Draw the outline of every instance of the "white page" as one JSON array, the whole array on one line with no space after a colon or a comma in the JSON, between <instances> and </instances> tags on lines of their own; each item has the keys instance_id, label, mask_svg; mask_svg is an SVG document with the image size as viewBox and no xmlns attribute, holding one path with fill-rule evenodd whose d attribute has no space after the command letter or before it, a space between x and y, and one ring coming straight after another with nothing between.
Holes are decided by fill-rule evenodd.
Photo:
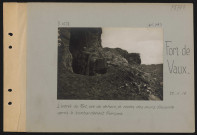
<instances>
[{"instance_id":1,"label":"white page","mask_svg":"<svg viewBox=\"0 0 197 135\"><path fill-rule=\"evenodd\" d=\"M94 4L86 3L82 4L62 3L27 3L27 15L28 19L27 28L27 131L52 132L194 132L194 55L193 32L193 4L188 4L138 4L121 3L113 4L104 4L100 3ZM57 55L58 27L87 27L120 28L138 28L159 27L163 28L163 80L163 100L159 101L133 100L57 100ZM109 109L109 111L122 113L124 115L106 115L102 116L80 115L57 115L61 111L76 111L74 108L57 108L58 104L69 105L97 105L134 106L136 109ZM167 55L166 44L171 47L177 47L181 50L186 46L190 51L188 55L182 56L180 50L180 56L172 55L174 56ZM170 73L167 59L171 64L174 59L174 65L186 67L187 73L179 74ZM145 108L146 106L160 108L158 109L140 109L139 106ZM108 109L100 108L94 111L108 111ZM88 110L80 107L77 111L81 111ZM58 26L58 21L62 24ZM89 107L88 111L93 111Z\"/></svg>"}]
</instances>

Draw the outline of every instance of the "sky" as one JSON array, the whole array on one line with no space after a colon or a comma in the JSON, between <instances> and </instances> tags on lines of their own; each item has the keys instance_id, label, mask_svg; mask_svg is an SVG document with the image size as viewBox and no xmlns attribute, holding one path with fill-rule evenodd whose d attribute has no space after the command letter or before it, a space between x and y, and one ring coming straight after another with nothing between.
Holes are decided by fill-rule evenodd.
<instances>
[{"instance_id":1,"label":"sky","mask_svg":"<svg viewBox=\"0 0 197 135\"><path fill-rule=\"evenodd\" d=\"M102 28L102 46L105 47L113 48L117 48L117 47L128 51L130 53L140 53L141 59L142 64L148 64L146 65L153 64L159 64L163 63L163 30L160 28Z\"/></svg>"}]
</instances>

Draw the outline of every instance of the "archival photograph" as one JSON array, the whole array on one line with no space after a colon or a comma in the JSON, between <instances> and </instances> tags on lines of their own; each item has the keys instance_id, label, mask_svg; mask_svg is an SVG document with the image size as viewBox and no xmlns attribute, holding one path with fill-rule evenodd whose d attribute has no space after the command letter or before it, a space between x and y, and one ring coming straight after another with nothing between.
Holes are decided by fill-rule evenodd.
<instances>
[{"instance_id":1,"label":"archival photograph","mask_svg":"<svg viewBox=\"0 0 197 135\"><path fill-rule=\"evenodd\" d=\"M161 28L119 28L97 27L99 28L85 27L81 28L79 27L58 27L58 51L57 86L57 99L60 100L148 100L152 100L163 101L163 32Z\"/></svg>"}]
</instances>

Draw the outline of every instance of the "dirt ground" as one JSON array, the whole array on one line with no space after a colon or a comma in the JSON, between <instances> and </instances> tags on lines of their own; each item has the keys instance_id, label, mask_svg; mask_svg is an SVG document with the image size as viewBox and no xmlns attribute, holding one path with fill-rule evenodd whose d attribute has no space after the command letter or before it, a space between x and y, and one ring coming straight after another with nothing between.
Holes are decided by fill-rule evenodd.
<instances>
[{"instance_id":1,"label":"dirt ground","mask_svg":"<svg viewBox=\"0 0 197 135\"><path fill-rule=\"evenodd\" d=\"M64 99L87 100L163 100L163 64L159 64L157 65L142 65L126 67L109 67L106 74L99 74L95 76L88 76L69 72L60 67L58 69L58 86L57 99Z\"/></svg>"}]
</instances>

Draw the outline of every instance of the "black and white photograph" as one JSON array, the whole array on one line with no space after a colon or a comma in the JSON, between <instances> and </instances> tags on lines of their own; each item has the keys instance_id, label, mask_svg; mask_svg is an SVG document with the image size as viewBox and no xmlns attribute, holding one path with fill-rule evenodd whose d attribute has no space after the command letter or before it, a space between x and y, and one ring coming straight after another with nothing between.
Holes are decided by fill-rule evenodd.
<instances>
[{"instance_id":1,"label":"black and white photograph","mask_svg":"<svg viewBox=\"0 0 197 135\"><path fill-rule=\"evenodd\" d=\"M137 28L117 27L113 28L109 27L58 27L58 39L57 44L58 44L57 93L57 99L60 100L152 100L163 101L163 30L160 28Z\"/></svg>"}]
</instances>

